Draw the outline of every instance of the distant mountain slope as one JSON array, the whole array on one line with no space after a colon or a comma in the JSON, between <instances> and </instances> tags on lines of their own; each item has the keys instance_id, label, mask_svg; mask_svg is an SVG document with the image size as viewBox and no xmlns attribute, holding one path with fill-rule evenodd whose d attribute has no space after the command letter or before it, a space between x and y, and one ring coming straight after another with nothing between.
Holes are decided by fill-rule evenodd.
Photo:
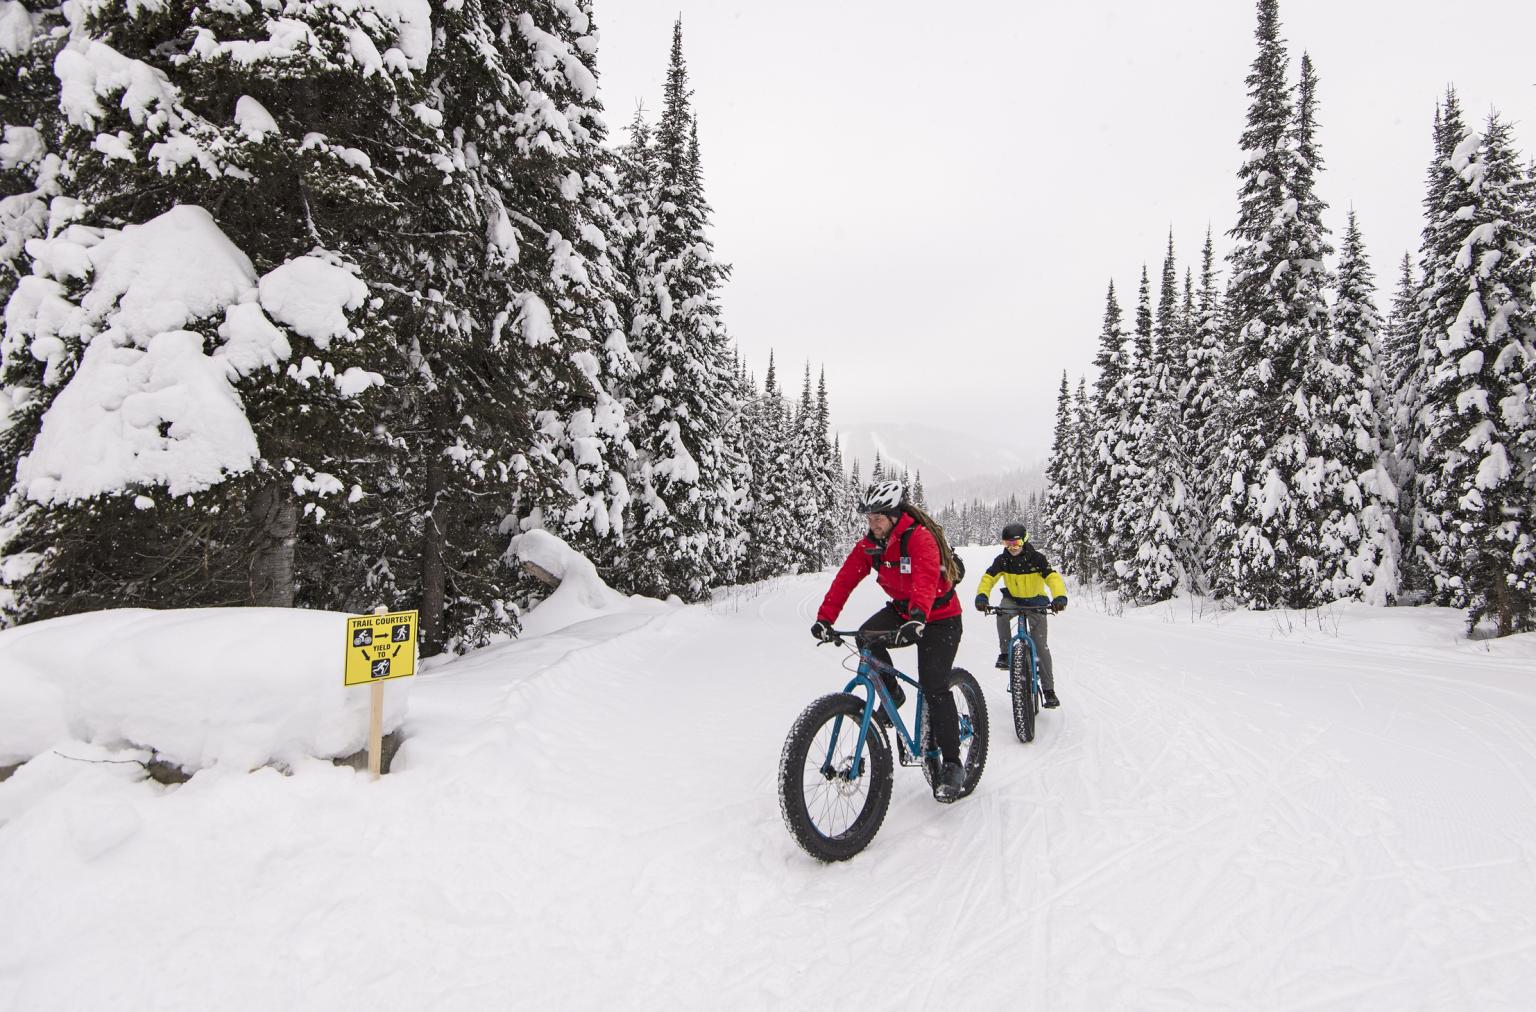
<instances>
[{"instance_id":1,"label":"distant mountain slope","mask_svg":"<svg viewBox=\"0 0 1536 1012\"><path fill-rule=\"evenodd\" d=\"M886 469L905 467L921 475L927 500L936 507L952 500L965 502L975 497L993 501L1014 494L1024 495L1044 488L1044 460L1011 442L1004 434L987 431L961 432L919 423L873 423L843 428L840 433L846 467L858 460L861 478L868 479L877 450Z\"/></svg>"}]
</instances>

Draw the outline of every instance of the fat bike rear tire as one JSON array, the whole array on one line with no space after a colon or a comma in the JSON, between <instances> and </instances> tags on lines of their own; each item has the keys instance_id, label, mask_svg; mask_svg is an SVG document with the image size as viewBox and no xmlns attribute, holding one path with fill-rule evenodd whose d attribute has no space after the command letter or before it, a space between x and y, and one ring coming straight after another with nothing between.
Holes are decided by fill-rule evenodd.
<instances>
[{"instance_id":1,"label":"fat bike rear tire","mask_svg":"<svg viewBox=\"0 0 1536 1012\"><path fill-rule=\"evenodd\" d=\"M955 668L950 675L950 690L955 699L960 724L960 760L965 773L965 781L954 797L954 801L966 797L974 791L984 770L987 758L989 739L989 722L984 695L980 684L967 670ZM931 761L923 763L923 770L931 789L936 784L940 766L938 762ZM921 739L926 752L931 750L931 745L928 718L929 709L925 708Z\"/></svg>"},{"instance_id":2,"label":"fat bike rear tire","mask_svg":"<svg viewBox=\"0 0 1536 1012\"><path fill-rule=\"evenodd\" d=\"M816 699L796 720L785 742L779 763L778 788L782 817L792 837L812 857L824 862L845 861L862 851L876 835L888 811L892 793L892 756L885 732L871 720L858 777L849 777L866 701L852 694L836 693Z\"/></svg>"}]
</instances>

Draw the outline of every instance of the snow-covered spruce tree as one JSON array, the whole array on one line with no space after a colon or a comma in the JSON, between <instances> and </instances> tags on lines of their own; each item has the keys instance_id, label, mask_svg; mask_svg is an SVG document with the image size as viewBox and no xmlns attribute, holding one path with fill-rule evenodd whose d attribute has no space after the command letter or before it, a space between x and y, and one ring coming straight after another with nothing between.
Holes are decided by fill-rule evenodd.
<instances>
[{"instance_id":1,"label":"snow-covered spruce tree","mask_svg":"<svg viewBox=\"0 0 1536 1012\"><path fill-rule=\"evenodd\" d=\"M868 528L864 515L858 511L866 486L861 476L861 467L858 458L853 459L847 483L847 498L850 505L846 518L847 526L843 548L846 552L847 545L867 532ZM878 450L876 454L878 462Z\"/></svg>"},{"instance_id":2,"label":"snow-covered spruce tree","mask_svg":"<svg viewBox=\"0 0 1536 1012\"><path fill-rule=\"evenodd\" d=\"M840 434L834 437L834 473L839 481L835 493L835 510L829 517L827 549L825 556L831 564L838 564L849 547L848 535L859 516L856 512L857 500L853 491L853 485L845 468Z\"/></svg>"},{"instance_id":3,"label":"snow-covered spruce tree","mask_svg":"<svg viewBox=\"0 0 1536 1012\"><path fill-rule=\"evenodd\" d=\"M1187 352L1179 324L1176 287L1177 273L1171 233L1163 269L1159 303L1146 372L1146 412L1133 454L1142 467L1134 494L1141 506L1130 519L1134 555L1126 563L1126 580L1138 600L1150 602L1167 600L1187 581L1188 539L1185 529L1187 490L1187 455L1181 396L1187 380Z\"/></svg>"},{"instance_id":4,"label":"snow-covered spruce tree","mask_svg":"<svg viewBox=\"0 0 1536 1012\"><path fill-rule=\"evenodd\" d=\"M1142 600L1144 596L1138 581L1137 560L1149 528L1150 518L1156 508L1153 484L1161 452L1154 444L1156 363L1149 274L1143 265L1129 359L1121 374L1121 388L1115 399L1122 407L1119 424L1114 428L1112 456L1118 469L1117 505L1108 543L1117 585L1126 599Z\"/></svg>"},{"instance_id":5,"label":"snow-covered spruce tree","mask_svg":"<svg viewBox=\"0 0 1536 1012\"><path fill-rule=\"evenodd\" d=\"M1332 283L1321 262L1331 252L1320 216L1325 206L1315 194L1315 181L1323 162L1316 141L1316 78L1309 56L1302 55L1295 135L1298 173L1294 268L1299 282L1294 294L1308 341L1297 399L1304 405L1309 424L1307 462L1293 480L1293 491L1304 505L1303 515L1316 532L1298 545L1307 549L1295 553L1303 574L1310 575L1314 603L1353 597L1384 605L1397 586L1389 511L1395 494L1381 460L1372 383L1380 320L1371 300L1374 282L1352 213L1353 242L1339 263L1351 276L1340 278L1337 311L1328 316L1318 285ZM1297 602L1307 600L1299 587Z\"/></svg>"},{"instance_id":6,"label":"snow-covered spruce tree","mask_svg":"<svg viewBox=\"0 0 1536 1012\"><path fill-rule=\"evenodd\" d=\"M1177 288L1177 267L1173 235L1170 229L1163 266L1153 330L1157 366L1166 374L1155 381L1176 396L1186 382L1188 368L1186 330L1183 321L1185 313L1180 304ZM1188 296L1191 306L1193 301L1192 286L1187 286Z\"/></svg>"},{"instance_id":7,"label":"snow-covered spruce tree","mask_svg":"<svg viewBox=\"0 0 1536 1012\"><path fill-rule=\"evenodd\" d=\"M1536 294L1531 290L1536 244L1529 180L1517 161L1506 124L1492 114L1482 134L1466 133L1450 152L1440 213L1425 229L1434 249L1424 262L1426 281L1425 320L1433 328L1421 348L1425 400L1420 412L1419 467L1420 556L1431 579L1435 603L1468 609L1468 631L1487 616L1500 636L1536 628L1536 492L1530 479L1530 454L1536 439L1536 416L1531 403L1531 357L1536 354Z\"/></svg>"},{"instance_id":8,"label":"snow-covered spruce tree","mask_svg":"<svg viewBox=\"0 0 1536 1012\"><path fill-rule=\"evenodd\" d=\"M1381 352L1376 361L1377 427L1382 439L1383 461L1397 497L1391 509L1396 547L1397 599L1411 601L1420 596L1421 585L1413 544L1413 526L1416 507L1415 448L1412 429L1420 396L1418 385L1418 283L1412 255L1405 251L1400 262L1398 284L1380 338Z\"/></svg>"},{"instance_id":9,"label":"snow-covered spruce tree","mask_svg":"<svg viewBox=\"0 0 1536 1012\"><path fill-rule=\"evenodd\" d=\"M1055 546L1056 557L1066 560L1064 552L1069 542L1072 513L1081 510L1081 504L1072 499L1073 472L1075 463L1074 430L1067 373L1063 371L1058 393L1052 443L1046 467L1046 498L1042 513L1042 541Z\"/></svg>"},{"instance_id":10,"label":"snow-covered spruce tree","mask_svg":"<svg viewBox=\"0 0 1536 1012\"><path fill-rule=\"evenodd\" d=\"M516 202L509 206L509 221L542 248L546 281L530 295L546 302L559 333L560 350L577 369L550 375L549 403L540 416L538 453L555 460L559 484L551 486L546 475L519 488L524 527L538 524L553 530L607 569L622 549L630 496L626 474L634 462L622 392L635 371L618 305L629 285L618 261L626 194L614 154L605 144L607 134L597 93L596 40L590 0L575 4L517 4L517 28L535 79L525 117L534 128L549 129L537 120L550 103L568 122L570 132L550 148L534 133L524 135L523 160L510 162L502 182ZM541 162L551 159L557 164L546 170Z\"/></svg>"},{"instance_id":11,"label":"snow-covered spruce tree","mask_svg":"<svg viewBox=\"0 0 1536 1012\"><path fill-rule=\"evenodd\" d=\"M1258 52L1247 80L1251 102L1242 141L1245 159L1239 173L1239 217L1232 231L1231 273L1227 305L1233 334L1228 367L1233 396L1217 477L1228 484L1214 532L1217 589L1254 608L1308 607L1320 600L1317 578L1317 506L1296 482L1309 463L1309 402L1304 390L1307 361L1327 323L1324 256L1329 252L1312 183L1320 163L1312 143L1314 117L1308 69L1298 109L1293 109L1275 0L1258 0Z\"/></svg>"},{"instance_id":12,"label":"snow-covered spruce tree","mask_svg":"<svg viewBox=\"0 0 1536 1012\"><path fill-rule=\"evenodd\" d=\"M747 550L740 575L744 581L759 581L790 571L793 546L799 543L791 508L794 490L790 468L790 440L788 410L779 388L774 357L771 351L763 394L752 397L743 410L744 428L753 435L746 445L752 478L750 489L751 507L742 518L747 537Z\"/></svg>"},{"instance_id":13,"label":"snow-covered spruce tree","mask_svg":"<svg viewBox=\"0 0 1536 1012\"><path fill-rule=\"evenodd\" d=\"M61 156L47 145L60 137L63 114L58 97L59 83L52 69L56 55L68 39L67 26L61 4L7 2L0 10L0 81L8 82L0 91L0 306L6 302L26 269L21 258L26 241L46 234L49 200L60 193Z\"/></svg>"},{"instance_id":14,"label":"snow-covered spruce tree","mask_svg":"<svg viewBox=\"0 0 1536 1012\"><path fill-rule=\"evenodd\" d=\"M1452 164L1452 155L1469 133L1454 88L1448 87L1443 102L1436 102L1432 130L1432 154L1426 171L1423 226L1418 259L1421 279L1404 325L1409 332L1399 346L1412 355L1404 384L1409 396L1398 404L1398 414L1407 418L1400 425L1401 470L1413 482L1400 493L1399 529L1404 531L1399 581L1404 599L1415 604L1432 598L1435 578L1425 563L1424 539L1430 516L1418 507L1423 483L1418 472L1426 417L1424 410L1435 344L1458 316L1462 299L1454 276L1436 268L1455 261L1465 228L1458 216L1461 208L1471 203L1465 182Z\"/></svg>"},{"instance_id":15,"label":"snow-covered spruce tree","mask_svg":"<svg viewBox=\"0 0 1536 1012\"><path fill-rule=\"evenodd\" d=\"M1071 407L1071 432L1065 501L1065 521L1062 527L1060 552L1066 573L1087 579L1095 558L1091 483L1095 459L1094 450L1095 420L1092 401L1089 396L1085 378L1080 376Z\"/></svg>"},{"instance_id":16,"label":"snow-covered spruce tree","mask_svg":"<svg viewBox=\"0 0 1536 1012\"><path fill-rule=\"evenodd\" d=\"M433 131L410 126L384 137L377 125L418 99L428 42L400 10L295 4L275 35L275 14L246 7L211 9L104 3L64 7L68 22L52 35L55 112L33 122L48 170L49 228L12 266L23 274L8 302L3 377L9 413L3 455L16 466L8 506L15 536L5 551L22 558L15 617L21 620L111 604L287 604L328 587L317 571L330 538L351 529L347 514L378 485L369 464L379 444L371 424L382 376L397 365L392 318L375 293L395 277L398 247L379 238L407 202L401 181L425 162ZM369 125L345 141L348 122ZM375 56L366 78L359 52Z\"/></svg>"},{"instance_id":17,"label":"snow-covered spruce tree","mask_svg":"<svg viewBox=\"0 0 1536 1012\"><path fill-rule=\"evenodd\" d=\"M1092 447L1084 478L1085 497L1079 506L1088 513L1086 528L1088 538L1085 548L1083 577L1092 582L1099 582L1108 590L1116 589L1118 584L1113 564L1115 523L1121 504L1126 447L1122 434L1129 425L1131 407L1123 402L1128 361L1121 311L1111 281L1106 298L1106 307L1094 364L1097 369L1092 410Z\"/></svg>"},{"instance_id":18,"label":"snow-covered spruce tree","mask_svg":"<svg viewBox=\"0 0 1536 1012\"><path fill-rule=\"evenodd\" d=\"M806 364L800 404L795 417L795 443L793 451L803 490L803 504L798 508L804 524L800 536L804 546L799 571L818 571L838 555L832 537L831 521L838 516L836 499L842 488L842 476L835 467L829 429L830 425L824 370L817 387L813 389L810 382L810 366ZM921 495L920 476L915 483L916 495Z\"/></svg>"},{"instance_id":19,"label":"snow-covered spruce tree","mask_svg":"<svg viewBox=\"0 0 1536 1012\"><path fill-rule=\"evenodd\" d=\"M820 426L820 418L810 380L810 367L806 362L800 398L791 418L788 448L791 495L788 510L795 534L788 546L794 555L789 572L817 572L826 564L819 551L830 470L825 442Z\"/></svg>"},{"instance_id":20,"label":"snow-covered spruce tree","mask_svg":"<svg viewBox=\"0 0 1536 1012\"><path fill-rule=\"evenodd\" d=\"M1316 488L1313 494L1320 507L1319 582L1323 600L1358 599L1377 605L1386 605L1397 590L1397 540L1391 517L1396 494L1380 449L1376 355L1382 323L1373 302L1374 278L1353 210L1349 212L1337 274L1337 294L1326 336L1309 362L1313 447Z\"/></svg>"},{"instance_id":21,"label":"snow-covered spruce tree","mask_svg":"<svg viewBox=\"0 0 1536 1012\"><path fill-rule=\"evenodd\" d=\"M704 198L695 123L691 111L680 19L675 25L662 114L654 136L656 186L653 207L654 233L646 258L649 326L630 333L639 368L632 394L636 417L631 420L638 463L634 486L636 515L630 539L629 589L657 596L675 594L694 601L730 577L742 553L743 537L737 511L746 491L736 486L740 451L725 440L725 424L736 407L726 399L727 342L716 297L729 269L715 260L708 234L709 207Z\"/></svg>"},{"instance_id":22,"label":"snow-covered spruce tree","mask_svg":"<svg viewBox=\"0 0 1536 1012\"><path fill-rule=\"evenodd\" d=\"M613 211L602 162L602 124L591 57L596 35L584 5L478 3L441 10L433 26L431 60L424 74L427 100L400 113L437 131L444 143L425 152L430 169L407 177L406 216L393 233L404 249L394 271L407 369L381 425L396 452L393 495L377 503L371 538L406 549L376 566L378 583L421 605L424 650L465 649L516 629L505 554L506 536L519 525L545 524L581 540L612 533L623 506L624 417L611 390L626 370L624 342L616 339L602 225Z\"/></svg>"},{"instance_id":23,"label":"snow-covered spruce tree","mask_svg":"<svg viewBox=\"0 0 1536 1012\"><path fill-rule=\"evenodd\" d=\"M1208 228L1202 254L1199 288L1186 347L1187 379L1180 392L1182 420L1189 457L1186 511L1190 544L1189 573L1192 588L1205 593L1210 589L1212 510L1227 490L1212 479L1223 443L1224 404L1226 387L1222 379L1227 331L1222 314L1221 296L1217 288L1212 238Z\"/></svg>"},{"instance_id":24,"label":"snow-covered spruce tree","mask_svg":"<svg viewBox=\"0 0 1536 1012\"><path fill-rule=\"evenodd\" d=\"M819 371L816 399L816 428L821 446L822 462L819 476L821 496L821 511L817 550L824 566L840 560L844 546L843 534L847 521L846 516L852 506L847 499L841 449L831 431L830 408L827 390L825 366Z\"/></svg>"}]
</instances>

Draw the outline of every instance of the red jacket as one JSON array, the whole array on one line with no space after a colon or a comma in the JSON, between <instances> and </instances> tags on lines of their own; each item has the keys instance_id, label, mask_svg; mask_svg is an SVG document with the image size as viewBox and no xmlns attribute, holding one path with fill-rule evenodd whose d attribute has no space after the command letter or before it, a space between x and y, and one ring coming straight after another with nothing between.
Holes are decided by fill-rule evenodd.
<instances>
[{"instance_id":1,"label":"red jacket","mask_svg":"<svg viewBox=\"0 0 1536 1012\"><path fill-rule=\"evenodd\" d=\"M852 591L878 563L877 582L901 609L904 616L911 616L913 606L925 613L927 620L943 619L961 614L962 609L950 583L941 573L939 549L933 535L909 514L903 514L884 543L876 541L872 535L867 535L856 544L840 568L817 613L818 621L835 622ZM900 556L902 533L915 526L907 545L910 556L909 572L904 572ZM946 598L943 604L934 606L938 598Z\"/></svg>"}]
</instances>

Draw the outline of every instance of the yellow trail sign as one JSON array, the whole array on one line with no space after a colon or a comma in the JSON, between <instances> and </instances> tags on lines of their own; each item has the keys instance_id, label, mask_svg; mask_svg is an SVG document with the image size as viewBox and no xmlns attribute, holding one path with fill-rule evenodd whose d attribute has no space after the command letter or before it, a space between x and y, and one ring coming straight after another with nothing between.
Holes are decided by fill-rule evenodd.
<instances>
[{"instance_id":1,"label":"yellow trail sign","mask_svg":"<svg viewBox=\"0 0 1536 1012\"><path fill-rule=\"evenodd\" d=\"M415 675L417 639L418 612L409 611L348 617L347 622L347 640L344 670L344 684L348 686L377 683L386 680Z\"/></svg>"}]
</instances>

